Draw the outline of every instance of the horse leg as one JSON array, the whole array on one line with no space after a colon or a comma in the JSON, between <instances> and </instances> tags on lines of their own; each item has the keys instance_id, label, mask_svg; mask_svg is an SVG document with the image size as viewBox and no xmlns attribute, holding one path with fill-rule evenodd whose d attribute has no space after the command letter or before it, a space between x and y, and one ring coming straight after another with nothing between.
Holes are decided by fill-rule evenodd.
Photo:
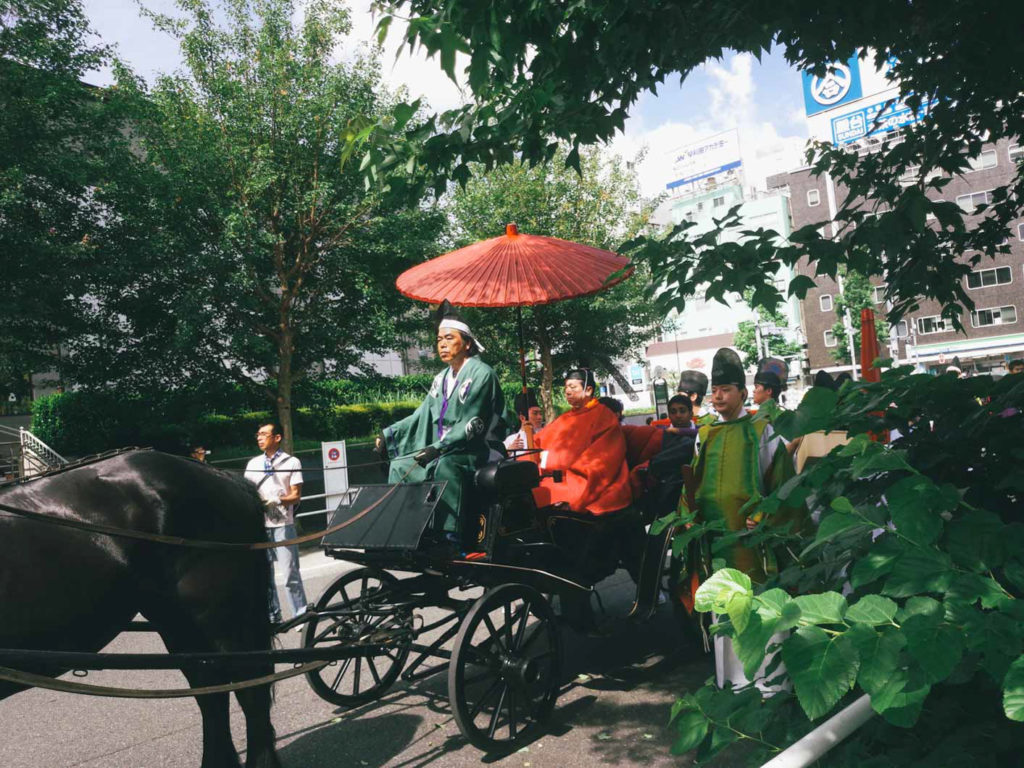
<instances>
[{"instance_id":1,"label":"horse leg","mask_svg":"<svg viewBox=\"0 0 1024 768\"><path fill-rule=\"evenodd\" d=\"M246 768L281 768L275 749L275 732L270 718L271 696L270 685L237 691L236 696L245 716L247 733Z\"/></svg>"}]
</instances>

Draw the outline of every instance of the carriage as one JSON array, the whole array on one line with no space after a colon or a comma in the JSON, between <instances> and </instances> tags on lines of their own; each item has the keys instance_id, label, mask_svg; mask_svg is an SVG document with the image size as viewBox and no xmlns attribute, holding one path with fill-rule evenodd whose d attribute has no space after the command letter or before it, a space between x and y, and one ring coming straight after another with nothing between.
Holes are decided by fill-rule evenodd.
<instances>
[{"instance_id":1,"label":"carriage","mask_svg":"<svg viewBox=\"0 0 1024 768\"><path fill-rule=\"evenodd\" d=\"M352 643L376 647L378 651L330 664L307 674L314 692L334 704L355 706L380 697L399 679L411 682L446 672L451 711L467 741L485 752L506 752L533 738L552 712L562 681L562 618L574 623L569 607L588 601L596 583L616 570L618 559L613 543L622 520L577 514L556 508L537 509L531 492L543 475L532 461L505 459L482 467L474 474L475 519L464 520L464 543L476 546L469 553L431 536L431 518L443 489L443 482L357 487L352 505L337 509L331 527L355 521L324 537L322 545L327 555L357 564L327 588L305 620L304 645L309 648ZM657 607L671 530L646 538L631 619L646 620Z\"/></svg>"},{"instance_id":2,"label":"carriage","mask_svg":"<svg viewBox=\"0 0 1024 768\"><path fill-rule=\"evenodd\" d=\"M435 536L430 521L444 489L443 481L356 487L351 505L337 508L320 543L329 556L356 564L327 588L314 607L277 630L302 627L303 648L270 648L263 598L252 579L268 545L257 541L263 516L249 484L195 462L137 448L89 459L47 475L0 487L0 520L7 528L8 558L34 560L37 550L51 552L83 576L75 592L26 589L0 595L12 620L1 633L0 698L31 686L95 695L162 698L195 695L203 713L221 725L204 729L204 753L234 754L229 732L217 713L233 690L246 709L250 748L247 765L276 766L267 683L305 673L315 693L334 704L355 706L382 696L398 679L411 682L445 672L453 714L468 742L489 753L511 750L536 736L553 710L563 680L561 627L569 606L588 600L597 582L617 569L618 559L609 542L616 540L618 522L555 508L537 509L532 493L542 477L537 463L507 459L481 467L473 477L475 519L464 521L467 548ZM166 691L105 688L52 677L67 669L181 669L192 688ZM632 617L644 620L656 609L671 534L646 537ZM139 603L138 586L166 576L169 590L183 587L178 568L183 561L217 587L185 595L160 594L161 604ZM103 654L94 652L124 630L159 631L169 654ZM94 514L81 505L54 515L53 506L81 497L83 487L106 490L102 476L117 477L128 495L96 501ZM18 641L17 624L52 605L53 637ZM210 518L233 508L244 525L219 531L220 541L202 540ZM96 571L98 557L109 558L110 579ZM273 664L289 664L292 668L274 673ZM150 621L130 621L141 610Z\"/></svg>"}]
</instances>

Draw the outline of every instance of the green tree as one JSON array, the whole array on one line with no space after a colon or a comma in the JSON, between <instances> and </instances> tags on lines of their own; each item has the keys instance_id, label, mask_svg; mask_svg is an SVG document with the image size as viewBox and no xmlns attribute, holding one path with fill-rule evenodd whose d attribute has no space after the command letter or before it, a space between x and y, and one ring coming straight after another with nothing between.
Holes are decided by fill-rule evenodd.
<instances>
[{"instance_id":1,"label":"green tree","mask_svg":"<svg viewBox=\"0 0 1024 768\"><path fill-rule=\"evenodd\" d=\"M113 105L81 82L86 73L110 62L109 49L92 41L84 13L78 0L5 0L0 3L0 267L4 284L0 315L0 376L21 395L28 372L55 370L59 343L70 333L82 330L82 299L90 290L90 276L97 266L97 255L90 237L106 212L93 193L93 186L110 171L110 164L128 150L119 129L121 119Z\"/></svg>"},{"instance_id":2,"label":"green tree","mask_svg":"<svg viewBox=\"0 0 1024 768\"><path fill-rule=\"evenodd\" d=\"M132 131L139 153L133 176L99 191L117 213L103 229L100 244L106 261L94 311L96 331L71 343L79 382L101 387L113 378L127 390L197 385L229 378L263 390L273 401L288 446L292 439L293 388L303 377L344 372L361 364L365 351L383 351L395 341L406 302L395 293L393 279L402 269L434 252L444 219L435 206L367 191L359 172L360 154L353 154L352 134L384 115L394 103L381 84L378 62L371 56L336 62L334 48L350 28L347 12L323 1L304 4L301 24L295 21L297 7L289 0L227 0L216 10L202 0L181 0L182 18L153 17L157 26L178 38L185 59L182 73L161 76L151 90L122 69L116 89L133 105Z\"/></svg>"},{"instance_id":3,"label":"green tree","mask_svg":"<svg viewBox=\"0 0 1024 768\"><path fill-rule=\"evenodd\" d=\"M621 158L603 156L595 149L581 153L580 174L564 166L565 149L555 155L560 162L532 166L514 162L474 176L465 186L452 191L451 215L460 245L502 234L507 223L516 222L521 232L554 237L607 249L643 230L646 205L639 192L636 175ZM643 344L651 337L659 317L654 304L646 271L642 269L621 284L591 296L522 310L527 350L535 351L539 368L531 366L533 377L539 379L540 391L549 419L554 417L553 387L563 371L584 363L602 375L620 376L613 361L640 359ZM514 310L483 310L472 311L473 327L486 341L489 360L498 361L507 379L518 379L518 342ZM618 382L628 391L628 381Z\"/></svg>"},{"instance_id":4,"label":"green tree","mask_svg":"<svg viewBox=\"0 0 1024 768\"><path fill-rule=\"evenodd\" d=\"M844 320L844 314L848 308L850 315L850 324L853 331L854 347L853 357L859 366L861 345L861 309L876 309L873 288L869 279L858 273L844 269L840 271L843 276L842 290L836 298L835 311L838 319L833 328L838 345L830 351L836 362L849 364L851 359L848 340ZM876 332L880 348L883 352L882 357L888 357L884 352L889 338L888 323L876 321Z\"/></svg>"},{"instance_id":5,"label":"green tree","mask_svg":"<svg viewBox=\"0 0 1024 768\"><path fill-rule=\"evenodd\" d=\"M811 225L792 234L789 246L775 247L776 232L764 232L736 247L713 238L701 252L680 226L666 242L636 244L651 260L655 282L671 286L659 296L666 307L680 306L701 285L719 286L723 296L753 288L759 304L775 305L784 295L771 283L779 265L795 266L806 257L820 274L835 278L840 264L866 275L887 275L893 323L918 304L922 295L941 302L944 315L959 325L962 306L972 307L962 276L986 256L1001 252L1009 224L1019 217L1024 196L1024 175L992 193L992 202L977 215L966 217L954 203L933 200L953 175L966 169L987 136L1024 136L1024 94L1018 86L1024 70L1023 42L1015 32L1024 21L1024 8L953 0L939 13L918 3L893 4L877 0L849 5L713 3L698 4L661 0L636 5L604 1L565 5L503 0L485 6L456 0L385 0L380 32L386 33L396 17L414 17L404 28L404 42L434 52L454 78L457 50L470 56L465 73L474 101L434 116L419 129L390 141L383 138L372 162L401 163L412 158L435 173L435 184L469 178L471 162L550 161L560 140L572 147L565 162L577 167L580 147L613 139L639 98L678 74L683 78L710 58L720 57L726 49L760 55L778 47L793 66L823 74L829 64L869 50L912 108L928 106L928 119L903 130L900 144L887 151L860 155L818 144L808 158L816 175L827 173L851 192L836 217L844 226L836 239L824 240ZM787 293L802 297L813 280L802 274L791 280ZM919 183L902 186L898 180L911 170ZM739 225L737 218L724 217L722 228ZM929 177L938 168L945 177Z\"/></svg>"},{"instance_id":6,"label":"green tree","mask_svg":"<svg viewBox=\"0 0 1024 768\"><path fill-rule=\"evenodd\" d=\"M761 351L757 345L757 334L755 330L755 321L742 321L738 325L733 344L736 349L743 354L745 364L748 368L755 365L762 356L762 351L767 346L768 356L790 358L800 354L800 345L790 340L784 334L764 333ZM788 318L777 308L759 307L754 309L757 315L757 322L765 326L769 325L779 329L789 329ZM743 298L750 305L753 296L749 291Z\"/></svg>"}]
</instances>

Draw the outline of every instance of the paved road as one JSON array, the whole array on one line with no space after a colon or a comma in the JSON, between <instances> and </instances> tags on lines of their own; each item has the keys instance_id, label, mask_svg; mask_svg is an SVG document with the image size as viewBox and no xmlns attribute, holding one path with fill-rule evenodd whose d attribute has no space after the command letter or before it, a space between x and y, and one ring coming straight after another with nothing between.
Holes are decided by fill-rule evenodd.
<instances>
[{"instance_id":1,"label":"paved road","mask_svg":"<svg viewBox=\"0 0 1024 768\"><path fill-rule=\"evenodd\" d=\"M665 724L674 696L699 686L713 671L710 661L682 644L666 605L653 621L640 628L623 626L611 637L592 639L566 632L567 680L549 731L523 750L499 760L486 759L460 736L448 703L443 674L413 686L400 685L377 702L352 710L340 709L316 697L301 678L278 684L273 715L282 762L286 768L373 767L411 768L430 765L456 768L494 761L506 768L544 768L602 765L679 766L679 760L668 755L672 736ZM33 689L0 702L0 766L7 768L86 766L90 768L196 768L201 760L201 725L193 699L151 702L89 698ZM176 672L91 672L88 681L96 684L180 687L184 679ZM312 598L348 567L315 552L303 555L303 571ZM622 571L598 587L609 614L624 616L632 600L632 584ZM125 634L109 646L107 651L163 651L162 643L151 635ZM239 752L244 748L244 721L233 701L232 724ZM290 633L286 644L297 645L299 635Z\"/></svg>"}]
</instances>

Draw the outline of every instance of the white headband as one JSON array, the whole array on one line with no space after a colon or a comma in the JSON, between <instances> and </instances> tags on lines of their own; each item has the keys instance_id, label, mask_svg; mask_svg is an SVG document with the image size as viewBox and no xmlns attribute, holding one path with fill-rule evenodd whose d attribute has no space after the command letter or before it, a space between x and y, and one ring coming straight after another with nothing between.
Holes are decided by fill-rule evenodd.
<instances>
[{"instance_id":1,"label":"white headband","mask_svg":"<svg viewBox=\"0 0 1024 768\"><path fill-rule=\"evenodd\" d=\"M467 324L461 321L452 319L445 318L440 323L439 328L449 328L457 330L464 333L469 336L471 340L475 343L480 352L486 351L483 345L475 337Z\"/></svg>"}]
</instances>

